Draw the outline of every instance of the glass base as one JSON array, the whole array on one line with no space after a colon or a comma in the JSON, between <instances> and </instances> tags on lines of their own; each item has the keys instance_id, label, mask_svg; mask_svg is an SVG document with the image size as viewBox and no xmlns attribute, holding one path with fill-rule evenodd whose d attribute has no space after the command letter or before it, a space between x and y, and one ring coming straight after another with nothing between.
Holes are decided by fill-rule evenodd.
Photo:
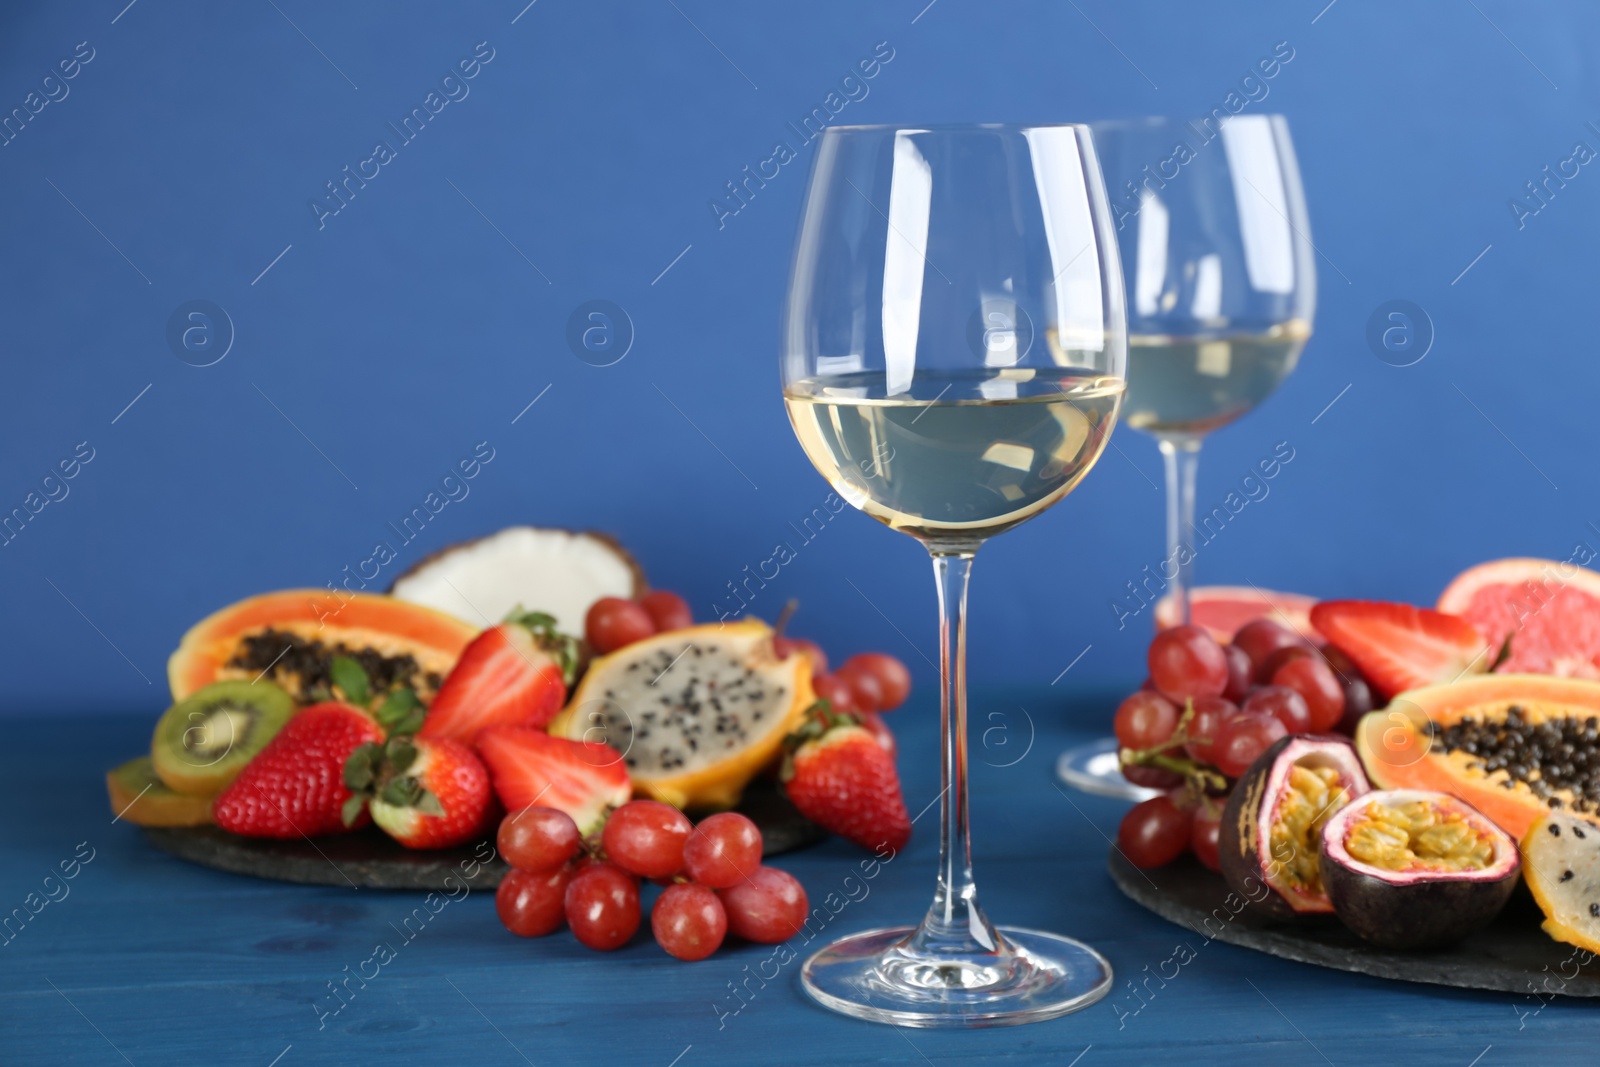
<instances>
[{"instance_id":1,"label":"glass base","mask_svg":"<svg viewBox=\"0 0 1600 1067\"><path fill-rule=\"evenodd\" d=\"M1046 932L1006 927L998 929L1002 940L996 952L922 954L911 951L907 943L916 930L907 927L863 932L835 942L806 960L801 981L809 996L827 1008L862 1019L913 1027L982 1027L1020 1024L1056 1018L1092 1005L1108 993L1113 981L1111 966L1096 950L1071 939Z\"/></svg>"},{"instance_id":2,"label":"glass base","mask_svg":"<svg viewBox=\"0 0 1600 1067\"><path fill-rule=\"evenodd\" d=\"M1159 791L1134 784L1123 777L1118 764L1118 744L1115 738L1107 738L1065 750L1058 758L1056 772L1058 779L1067 785L1084 792L1138 802L1158 795Z\"/></svg>"}]
</instances>

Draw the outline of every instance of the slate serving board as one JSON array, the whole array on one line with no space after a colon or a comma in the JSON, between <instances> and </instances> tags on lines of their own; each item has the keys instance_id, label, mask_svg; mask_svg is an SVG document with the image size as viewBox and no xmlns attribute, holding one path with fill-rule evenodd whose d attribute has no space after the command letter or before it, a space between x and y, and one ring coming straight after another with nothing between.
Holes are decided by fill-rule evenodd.
<instances>
[{"instance_id":1,"label":"slate serving board","mask_svg":"<svg viewBox=\"0 0 1600 1067\"><path fill-rule=\"evenodd\" d=\"M1241 898L1235 896L1230 909L1228 887L1220 876L1188 857L1164 868L1141 872L1113 848L1108 858L1109 873L1121 893L1160 916L1209 940L1213 939L1296 961L1384 978L1455 987L1505 992L1546 999L1552 996L1600 997L1600 959L1549 938L1540 928L1542 916L1529 894L1521 888L1493 924L1450 949L1421 952L1386 951L1365 944L1330 915L1287 925L1257 918L1247 905L1236 912Z\"/></svg>"},{"instance_id":2,"label":"slate serving board","mask_svg":"<svg viewBox=\"0 0 1600 1067\"><path fill-rule=\"evenodd\" d=\"M508 867L494 853L492 838L471 846L435 851L416 851L403 848L376 828L318 839L271 840L245 838L210 826L190 828L144 828L145 837L158 849L195 864L234 873L292 883L391 889L453 889L463 880L477 890L497 887ZM799 814L773 783L763 777L752 782L738 808L762 829L766 857L809 846L827 836L825 831Z\"/></svg>"}]
</instances>

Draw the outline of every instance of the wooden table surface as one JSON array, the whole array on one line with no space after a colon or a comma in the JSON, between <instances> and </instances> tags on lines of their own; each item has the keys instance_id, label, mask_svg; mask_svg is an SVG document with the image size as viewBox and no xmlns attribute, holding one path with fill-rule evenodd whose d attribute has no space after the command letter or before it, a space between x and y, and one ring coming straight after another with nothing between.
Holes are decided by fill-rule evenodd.
<instances>
[{"instance_id":1,"label":"wooden table surface","mask_svg":"<svg viewBox=\"0 0 1600 1067\"><path fill-rule=\"evenodd\" d=\"M781 1065L862 1063L1151 1064L1436 1064L1459 1067L1600 1062L1600 1004L1392 983L1288 962L1218 943L1163 921L1120 897L1105 872L1106 845L1124 806L1056 788L1051 774L1056 753L1105 722L1111 694L1079 698L1080 715L1066 711L1059 690L1042 689L977 699L973 713L975 861L986 907L1000 922L1060 931L1092 942L1113 961L1119 984L1110 997L1080 1014L1032 1026L957 1032L901 1029L839 1017L812 1004L798 988L798 959L764 984L752 977L773 949L739 944L695 965L670 960L643 929L625 949L606 955L583 949L564 932L535 942L512 938L497 922L490 893L476 892L428 911L420 893L293 886L198 869L152 850L133 826L112 822L100 780L104 769L141 751L154 717L9 718L1 754L0 909L29 916L6 929L0 955L0 1065L138 1065L475 1064ZM834 896L826 936L914 920L928 904L936 852L929 820L903 853L868 882L855 877L863 852L837 840L776 860L803 880L815 906ZM909 807L915 812L937 796L935 715L926 692L895 715ZM369 963L379 942L395 949L376 975L339 1001L330 990Z\"/></svg>"}]
</instances>

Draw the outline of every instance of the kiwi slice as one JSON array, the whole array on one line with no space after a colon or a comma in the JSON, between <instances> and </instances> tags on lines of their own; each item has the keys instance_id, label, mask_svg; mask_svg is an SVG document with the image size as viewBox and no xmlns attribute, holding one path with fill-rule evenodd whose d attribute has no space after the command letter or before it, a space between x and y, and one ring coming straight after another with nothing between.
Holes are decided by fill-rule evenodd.
<instances>
[{"instance_id":1,"label":"kiwi slice","mask_svg":"<svg viewBox=\"0 0 1600 1067\"><path fill-rule=\"evenodd\" d=\"M107 772L106 781L111 809L115 816L138 825L156 827L180 827L204 825L211 822L212 797L178 793L168 788L156 774L150 756L141 756Z\"/></svg>"},{"instance_id":2,"label":"kiwi slice","mask_svg":"<svg viewBox=\"0 0 1600 1067\"><path fill-rule=\"evenodd\" d=\"M168 709L158 723L153 736L151 756L155 773L166 786L179 793L210 796L225 788L292 716L295 704L286 691L267 681L249 682L237 680L211 683Z\"/></svg>"}]
</instances>

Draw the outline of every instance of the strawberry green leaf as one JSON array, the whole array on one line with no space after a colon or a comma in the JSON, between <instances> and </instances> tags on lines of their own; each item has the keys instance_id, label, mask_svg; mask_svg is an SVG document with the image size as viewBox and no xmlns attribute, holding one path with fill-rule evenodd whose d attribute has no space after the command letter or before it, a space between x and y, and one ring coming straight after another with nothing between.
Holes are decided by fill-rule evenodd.
<instances>
[{"instance_id":1,"label":"strawberry green leaf","mask_svg":"<svg viewBox=\"0 0 1600 1067\"><path fill-rule=\"evenodd\" d=\"M420 789L416 779L409 776L401 776L391 780L377 793L377 799L386 804L396 807L411 807Z\"/></svg>"},{"instance_id":2,"label":"strawberry green leaf","mask_svg":"<svg viewBox=\"0 0 1600 1067\"><path fill-rule=\"evenodd\" d=\"M580 654L580 643L575 636L558 632L555 617L543 612L525 611L519 603L506 617L502 624L521 626L533 635L540 647L553 656L561 669L564 683L570 687L575 679Z\"/></svg>"},{"instance_id":3,"label":"strawberry green leaf","mask_svg":"<svg viewBox=\"0 0 1600 1067\"><path fill-rule=\"evenodd\" d=\"M334 656L330 663L329 672L333 682L350 702L359 706L365 707L371 699L371 688L367 673L356 660L348 656Z\"/></svg>"},{"instance_id":4,"label":"strawberry green leaf","mask_svg":"<svg viewBox=\"0 0 1600 1067\"><path fill-rule=\"evenodd\" d=\"M390 729L395 736L405 736L415 734L422 726L425 719L425 709L419 706L411 710Z\"/></svg>"},{"instance_id":5,"label":"strawberry green leaf","mask_svg":"<svg viewBox=\"0 0 1600 1067\"><path fill-rule=\"evenodd\" d=\"M385 746L384 755L388 770L393 774L402 774L410 768L418 756L418 750L408 737L397 736L390 739Z\"/></svg>"},{"instance_id":6,"label":"strawberry green leaf","mask_svg":"<svg viewBox=\"0 0 1600 1067\"><path fill-rule=\"evenodd\" d=\"M363 795L358 793L350 796L344 803L341 810L341 818L344 825L349 828L354 825L365 805L367 798Z\"/></svg>"},{"instance_id":7,"label":"strawberry green leaf","mask_svg":"<svg viewBox=\"0 0 1600 1067\"><path fill-rule=\"evenodd\" d=\"M535 611L527 611L518 603L505 618L503 622L519 625L532 632L537 633L543 631L554 632L556 625L556 619L547 613Z\"/></svg>"},{"instance_id":8,"label":"strawberry green leaf","mask_svg":"<svg viewBox=\"0 0 1600 1067\"><path fill-rule=\"evenodd\" d=\"M393 734L414 732L415 727L411 730L399 730L396 726L408 720L412 713L423 707L414 690L408 687L403 687L395 690L388 695L375 713L377 721Z\"/></svg>"},{"instance_id":9,"label":"strawberry green leaf","mask_svg":"<svg viewBox=\"0 0 1600 1067\"><path fill-rule=\"evenodd\" d=\"M347 760L343 769L343 781L346 787L353 792L359 793L367 791L375 780L380 758L379 750L376 744L369 742L358 746Z\"/></svg>"}]
</instances>

